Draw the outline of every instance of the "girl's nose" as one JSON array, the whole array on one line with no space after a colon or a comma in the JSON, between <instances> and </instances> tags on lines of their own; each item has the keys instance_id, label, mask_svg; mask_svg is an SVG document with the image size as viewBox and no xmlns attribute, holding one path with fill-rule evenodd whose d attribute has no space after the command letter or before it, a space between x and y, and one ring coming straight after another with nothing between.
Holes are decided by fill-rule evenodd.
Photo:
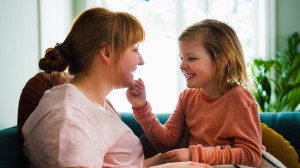
<instances>
[{"instance_id":1,"label":"girl's nose","mask_svg":"<svg viewBox=\"0 0 300 168\"><path fill-rule=\"evenodd\" d=\"M138 65L144 65L144 61L142 56L141 55L140 53L138 57L139 58L139 62Z\"/></svg>"},{"instance_id":2,"label":"girl's nose","mask_svg":"<svg viewBox=\"0 0 300 168\"><path fill-rule=\"evenodd\" d=\"M188 68L187 64L183 61L181 61L180 65L180 69L183 70Z\"/></svg>"}]
</instances>

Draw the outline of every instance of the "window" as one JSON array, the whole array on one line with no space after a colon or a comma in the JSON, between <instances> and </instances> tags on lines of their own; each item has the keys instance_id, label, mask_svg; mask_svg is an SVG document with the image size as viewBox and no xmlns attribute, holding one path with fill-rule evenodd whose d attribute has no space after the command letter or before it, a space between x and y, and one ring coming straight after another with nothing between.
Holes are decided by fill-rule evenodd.
<instances>
[{"instance_id":1,"label":"window","mask_svg":"<svg viewBox=\"0 0 300 168\"><path fill-rule=\"evenodd\" d=\"M140 45L140 52L145 60L145 65L139 66L135 73L136 78L141 77L145 82L147 94L147 99L151 104L153 108L153 112L172 112L176 105L179 94L185 87L185 80L179 68L180 63L177 38L182 31L188 26L195 22L208 18L212 18L220 20L230 25L236 32L242 44L247 64L248 64L256 57L263 57L270 53L274 50L274 30L269 28L274 27L274 0L264 0L266 1L253 0L162 0L87 0L87 8L98 6L102 6L114 11L125 11L131 13L140 20L144 27L146 32L146 41ZM126 89L113 90L108 97L115 107L120 112L132 112L131 107L127 100L125 95ZM273 43L266 46L267 42L273 42ZM265 39L271 39L270 41Z\"/></svg>"},{"instance_id":2,"label":"window","mask_svg":"<svg viewBox=\"0 0 300 168\"><path fill-rule=\"evenodd\" d=\"M179 62L177 38L181 31L189 25L206 18L212 18L220 20L227 23L234 28L242 44L247 64L249 64L254 57L263 56L265 47L260 47L263 43L258 44L258 41L266 41L261 37L265 37L263 30L264 27L257 26L264 26L265 20L260 20L265 18L265 2L259 2L255 0L188 0L190 1L182 0L147 0L134 0L122 1L122 3L118 0L103 0L98 2L102 6L112 10L130 12L140 20L145 28L146 34L146 40L141 46L140 50L145 61L145 65L138 68L136 76L141 78L145 81L148 101L150 102L153 108L153 112L171 112L174 110L179 94L185 87L185 81L179 67ZM119 111L131 112L131 108L125 97L125 90L111 92L110 99ZM259 30L261 31L258 35Z\"/></svg>"}]
</instances>

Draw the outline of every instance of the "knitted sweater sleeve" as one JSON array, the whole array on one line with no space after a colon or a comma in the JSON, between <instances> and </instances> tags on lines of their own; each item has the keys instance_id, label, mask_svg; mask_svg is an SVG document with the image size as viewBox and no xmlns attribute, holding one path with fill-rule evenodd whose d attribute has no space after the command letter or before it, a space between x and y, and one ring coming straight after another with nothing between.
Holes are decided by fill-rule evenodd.
<instances>
[{"instance_id":1,"label":"knitted sweater sleeve","mask_svg":"<svg viewBox=\"0 0 300 168\"><path fill-rule=\"evenodd\" d=\"M163 126L156 117L154 113L151 113L152 109L149 103L147 101L147 104L145 108L137 110L133 108L133 112L137 121L140 123L143 129L149 140L156 149L160 152L165 152L170 150L174 148L179 142L183 134L183 132L185 124L185 118L183 112L180 110L182 105L181 106L181 102L179 99L176 109L172 114L168 120Z\"/></svg>"},{"instance_id":2,"label":"knitted sweater sleeve","mask_svg":"<svg viewBox=\"0 0 300 168\"><path fill-rule=\"evenodd\" d=\"M227 145L224 147L219 146L211 147L203 147L201 144L193 145L189 147L192 157L192 161L210 164L210 165L229 164L233 164L246 165L256 167L258 167L261 161L261 151L262 141L261 136L260 121L258 115L257 104L252 104L248 107L243 109L239 108L235 109L241 112L236 112L237 116L233 117L232 123L230 127L228 127L228 137L232 137L234 144L232 145Z\"/></svg>"}]
</instances>

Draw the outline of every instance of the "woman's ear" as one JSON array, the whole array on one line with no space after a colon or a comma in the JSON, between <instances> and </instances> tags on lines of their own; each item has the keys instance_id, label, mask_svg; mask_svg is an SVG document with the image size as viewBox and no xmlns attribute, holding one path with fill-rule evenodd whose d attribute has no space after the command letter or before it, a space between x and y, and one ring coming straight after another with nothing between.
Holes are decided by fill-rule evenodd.
<instances>
[{"instance_id":1,"label":"woman's ear","mask_svg":"<svg viewBox=\"0 0 300 168\"><path fill-rule=\"evenodd\" d=\"M110 64L110 60L108 48L104 47L104 48L99 49L99 54L101 59L102 58L106 64Z\"/></svg>"}]
</instances>

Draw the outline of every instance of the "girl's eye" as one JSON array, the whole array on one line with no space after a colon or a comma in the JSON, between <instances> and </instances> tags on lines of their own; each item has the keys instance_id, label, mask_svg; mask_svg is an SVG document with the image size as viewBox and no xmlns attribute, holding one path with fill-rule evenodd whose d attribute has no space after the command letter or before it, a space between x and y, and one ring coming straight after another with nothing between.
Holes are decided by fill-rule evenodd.
<instances>
[{"instance_id":1,"label":"girl's eye","mask_svg":"<svg viewBox=\"0 0 300 168\"><path fill-rule=\"evenodd\" d=\"M139 51L138 48L133 48L135 49L132 51L137 52Z\"/></svg>"},{"instance_id":2,"label":"girl's eye","mask_svg":"<svg viewBox=\"0 0 300 168\"><path fill-rule=\"evenodd\" d=\"M197 58L190 56L188 56L184 58L184 57L180 55L181 56L179 56L181 61L185 60L188 61L195 61Z\"/></svg>"},{"instance_id":3,"label":"girl's eye","mask_svg":"<svg viewBox=\"0 0 300 168\"><path fill-rule=\"evenodd\" d=\"M189 57L188 60L192 61L197 59L193 57Z\"/></svg>"}]
</instances>

